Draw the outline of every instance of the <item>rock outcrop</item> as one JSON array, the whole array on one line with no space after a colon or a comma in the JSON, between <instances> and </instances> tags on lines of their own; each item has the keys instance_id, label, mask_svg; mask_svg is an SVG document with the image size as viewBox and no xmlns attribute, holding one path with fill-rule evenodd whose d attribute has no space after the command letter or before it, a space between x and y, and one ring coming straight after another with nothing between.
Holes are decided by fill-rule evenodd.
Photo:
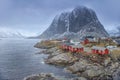
<instances>
[{"instance_id":1,"label":"rock outcrop","mask_svg":"<svg viewBox=\"0 0 120 80\"><path fill-rule=\"evenodd\" d=\"M48 73L43 73L36 75L32 75L25 78L24 80L62 80L57 78L52 74Z\"/></svg>"},{"instance_id":2,"label":"rock outcrop","mask_svg":"<svg viewBox=\"0 0 120 80\"><path fill-rule=\"evenodd\" d=\"M77 60L78 59L73 56L67 53L60 53L62 54L57 53L59 54L55 53L58 54L52 57L47 59L46 62L47 63L57 65L64 66L72 64L73 62Z\"/></svg>"},{"instance_id":3,"label":"rock outcrop","mask_svg":"<svg viewBox=\"0 0 120 80\"><path fill-rule=\"evenodd\" d=\"M49 57L45 58L45 63L46 63L50 64L64 67L64 70L69 73L76 74L77 78L69 79L68 80L119 80L120 78L120 64L119 59L120 53L118 52L112 52L107 55L101 55L89 53L84 52L82 53L72 53L65 50L62 50L60 47L56 46L53 44L52 43L50 44L55 46L53 46L49 48L45 48L49 46L47 45L49 44L45 45L44 44L45 50L42 52L49 55L47 56ZM47 42L45 41L41 42L43 43L39 43L39 47L41 45L44 45L42 44ZM66 80L68 79L64 79Z\"/></svg>"},{"instance_id":4,"label":"rock outcrop","mask_svg":"<svg viewBox=\"0 0 120 80\"><path fill-rule=\"evenodd\" d=\"M54 74L50 73L43 73L36 75L32 75L25 78L24 80L87 80L87 79L83 77L79 77L71 78L72 79L63 77L55 76Z\"/></svg>"}]
</instances>

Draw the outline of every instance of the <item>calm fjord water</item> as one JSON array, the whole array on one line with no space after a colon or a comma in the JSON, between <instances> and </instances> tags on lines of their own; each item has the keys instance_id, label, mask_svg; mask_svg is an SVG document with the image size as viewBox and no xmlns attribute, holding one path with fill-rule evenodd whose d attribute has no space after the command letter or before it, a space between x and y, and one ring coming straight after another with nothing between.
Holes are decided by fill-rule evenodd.
<instances>
[{"instance_id":1,"label":"calm fjord water","mask_svg":"<svg viewBox=\"0 0 120 80\"><path fill-rule=\"evenodd\" d=\"M36 43L40 40L34 39L4 39L0 40L0 80L23 80L23 78L32 74L38 74L42 72L46 72L46 73L48 72L53 73L59 76L71 76L71 75L64 72L62 68L60 68L53 66L45 64L44 63L43 61L46 56L47 55L41 54L34 54L36 53L40 51L40 50L33 47L35 43Z\"/></svg>"}]
</instances>

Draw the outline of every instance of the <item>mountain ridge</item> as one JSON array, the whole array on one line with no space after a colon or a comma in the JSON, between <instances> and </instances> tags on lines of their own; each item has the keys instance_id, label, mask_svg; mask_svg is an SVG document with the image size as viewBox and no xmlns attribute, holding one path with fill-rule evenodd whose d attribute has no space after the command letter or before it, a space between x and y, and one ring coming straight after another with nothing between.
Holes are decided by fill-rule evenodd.
<instances>
[{"instance_id":1,"label":"mountain ridge","mask_svg":"<svg viewBox=\"0 0 120 80\"><path fill-rule=\"evenodd\" d=\"M100 22L97 17L95 11L93 11L93 10L83 6L78 6L80 7L77 7L70 12L66 12L62 13L58 16L58 15L54 18L51 24L42 34L37 37L41 38L45 38L49 39L49 38L53 37L58 34L59 36L66 32L71 32L75 33L79 35L83 34L79 32L82 31L80 32L85 31L84 34L86 34L87 31L88 32L95 32L99 35L101 35L98 37L105 37L109 36L107 32L104 28L104 27ZM86 36L88 35L86 35L84 35ZM81 37L80 35L79 37Z\"/></svg>"}]
</instances>

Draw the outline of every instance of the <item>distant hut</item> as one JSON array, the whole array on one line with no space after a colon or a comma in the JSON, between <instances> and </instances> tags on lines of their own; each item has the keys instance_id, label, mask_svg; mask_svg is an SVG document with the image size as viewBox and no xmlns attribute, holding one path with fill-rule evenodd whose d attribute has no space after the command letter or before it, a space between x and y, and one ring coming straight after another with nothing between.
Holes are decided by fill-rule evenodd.
<instances>
[{"instance_id":1,"label":"distant hut","mask_svg":"<svg viewBox=\"0 0 120 80\"><path fill-rule=\"evenodd\" d=\"M92 49L92 53L104 55L105 54L109 54L109 49L102 47L93 46Z\"/></svg>"},{"instance_id":2,"label":"distant hut","mask_svg":"<svg viewBox=\"0 0 120 80\"><path fill-rule=\"evenodd\" d=\"M85 38L87 39L85 39L83 44L88 44L90 42L89 39Z\"/></svg>"},{"instance_id":3,"label":"distant hut","mask_svg":"<svg viewBox=\"0 0 120 80\"><path fill-rule=\"evenodd\" d=\"M82 43L85 44L93 43L91 44L96 43L98 42L98 38L91 36L87 36L85 37L84 38L84 39Z\"/></svg>"}]
</instances>

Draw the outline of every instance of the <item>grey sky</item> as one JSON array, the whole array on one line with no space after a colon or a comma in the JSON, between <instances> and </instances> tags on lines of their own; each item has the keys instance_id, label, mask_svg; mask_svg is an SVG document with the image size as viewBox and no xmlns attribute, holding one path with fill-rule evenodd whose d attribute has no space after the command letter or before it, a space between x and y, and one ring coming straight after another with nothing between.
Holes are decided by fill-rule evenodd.
<instances>
[{"instance_id":1,"label":"grey sky","mask_svg":"<svg viewBox=\"0 0 120 80\"><path fill-rule=\"evenodd\" d=\"M49 27L50 23L51 23L54 16L64 11L71 10L77 6L82 5L86 6L93 9L96 13L99 19L104 26L107 30L113 29L120 24L120 0L0 0L0 30L7 29L13 30L17 30L17 31L21 32L26 35L30 34L31 35L35 35L42 32L48 27Z\"/></svg>"}]
</instances>

